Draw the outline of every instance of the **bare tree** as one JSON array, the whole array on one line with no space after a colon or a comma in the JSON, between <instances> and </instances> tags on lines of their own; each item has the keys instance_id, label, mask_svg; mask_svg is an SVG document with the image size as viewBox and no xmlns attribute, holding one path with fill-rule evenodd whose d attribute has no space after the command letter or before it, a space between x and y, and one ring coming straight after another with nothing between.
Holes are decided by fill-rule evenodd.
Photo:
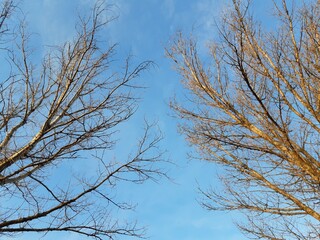
<instances>
[{"instance_id":1,"label":"bare tree","mask_svg":"<svg viewBox=\"0 0 320 240\"><path fill-rule=\"evenodd\" d=\"M200 154L200 159L217 163L225 170L221 175L224 190L215 189L203 190L205 198L203 205L210 210L241 210L248 218L247 222L239 223L239 227L250 237L260 239L320 239L320 116L319 112L320 108L320 1L296 2L283 0L274 2L274 28L268 32L254 17L254 12L249 1L234 0L218 26L219 40L210 42L210 61L200 59L195 39L185 38L181 33L168 51L168 56L174 60L177 71L182 75L184 86L189 90L188 103L180 104L177 99L171 104L181 121L180 129L192 146L196 148Z\"/></svg>"},{"instance_id":2,"label":"bare tree","mask_svg":"<svg viewBox=\"0 0 320 240\"><path fill-rule=\"evenodd\" d=\"M141 183L148 179L154 179L163 174L157 167L157 162L162 161L162 152L157 148L162 135L154 133L150 125L146 125L144 134L137 146L136 152L132 151L128 159L114 159L111 151L115 144L114 134L119 129L118 125L128 120L135 112L138 100L134 94L138 87L134 80L152 63L144 62L133 68L126 62L123 73L116 73L110 67L116 45L110 47L98 37L99 32L109 21L104 21L105 15L104 3L100 2L94 8L90 17L80 17L77 33L72 42L66 42L63 46L52 48L40 64L31 60L32 56L28 46L28 37L22 23L14 40L1 48L9 63L10 69L8 76L0 81L0 196L1 200L0 211L0 236L26 232L35 232L68 231L99 239L113 239L120 235L142 237L145 231L134 223L128 223L112 214L113 209L131 209L133 206L116 198L113 190L121 180L136 183ZM13 1L3 1L0 19L1 34L11 31L6 21L14 9ZM3 69L2 76L8 71Z\"/></svg>"}]
</instances>

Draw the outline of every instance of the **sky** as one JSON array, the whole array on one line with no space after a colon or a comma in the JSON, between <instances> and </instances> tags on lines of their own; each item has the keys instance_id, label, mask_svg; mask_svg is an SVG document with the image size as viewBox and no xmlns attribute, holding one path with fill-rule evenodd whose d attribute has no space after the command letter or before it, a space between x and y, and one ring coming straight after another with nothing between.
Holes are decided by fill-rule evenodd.
<instances>
[{"instance_id":1,"label":"sky","mask_svg":"<svg viewBox=\"0 0 320 240\"><path fill-rule=\"evenodd\" d=\"M156 183L152 182L136 186L122 184L117 191L117 197L128 200L137 204L135 211L117 213L121 217L131 220L137 220L139 224L148 228L147 235L152 240L239 240L246 239L233 224L235 219L242 219L239 215L228 212L209 212L200 206L201 195L197 189L200 185L204 189L211 186L219 186L216 174L219 170L215 165L209 163L188 158L186 154L192 150L177 130L177 121L168 105L169 101L175 95L179 96L183 94L180 82L180 78L174 70L172 63L165 56L165 48L170 46L170 42L177 32L181 31L186 35L192 33L199 41L200 49L205 53L208 40L217 38L214 22L227 7L227 1L216 0L114 0L106 2L111 5L109 15L118 17L110 23L101 37L111 43L118 43L116 59L120 66L128 55L132 55L132 61L133 65L145 60L151 60L156 64L141 76L141 80L147 88L141 91L141 99L139 108L132 120L122 126L119 136L119 145L115 150L115 155L122 149L129 150L141 133L143 118L156 122L165 136L161 146L167 151L166 155L174 164L165 166L171 179L162 179ZM37 49L36 53L41 57L43 46L60 44L72 38L75 32L74 27L78 12L87 12L94 1L86 0L26 0L21 3L21 8L26 15L29 32L35 33L32 42ZM47 234L43 239L83 239L75 234ZM38 239L40 235L22 235L16 239ZM263 12L269 4L256 5L257 11Z\"/></svg>"}]
</instances>

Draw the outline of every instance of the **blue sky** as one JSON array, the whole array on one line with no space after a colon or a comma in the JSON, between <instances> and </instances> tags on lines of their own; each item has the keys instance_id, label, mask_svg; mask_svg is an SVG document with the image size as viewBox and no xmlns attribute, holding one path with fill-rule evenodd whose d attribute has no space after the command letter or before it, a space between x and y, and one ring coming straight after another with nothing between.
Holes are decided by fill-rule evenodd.
<instances>
[{"instance_id":1,"label":"blue sky","mask_svg":"<svg viewBox=\"0 0 320 240\"><path fill-rule=\"evenodd\" d=\"M117 191L117 196L121 199L127 199L138 204L135 211L114 213L130 220L137 220L140 224L148 227L147 235L153 240L240 240L245 239L234 225L233 221L237 216L231 213L217 212L209 212L201 208L198 202L202 198L197 189L198 185L205 188L210 186L219 184L216 175L218 169L212 164L186 158L190 149L182 136L177 133L177 120L171 117L172 113L167 105L174 93L179 97L183 92L180 83L180 77L174 72L171 62L165 56L164 48L170 46L170 40L178 30L188 34L192 32L199 41L201 52L205 52L207 40L215 38L214 18L218 17L220 13L226 9L226 0L113 0L108 2L112 6L110 13L119 17L107 27L105 34L100 36L111 43L119 43L116 59L120 67L128 53L133 56L132 65L145 60L153 60L156 65L141 76L141 81L148 87L140 92L142 97L139 109L133 119L124 126L119 134L120 144L114 154L120 157L119 149L129 151L141 132L143 118L152 121L156 120L165 137L162 145L167 151L167 156L177 165L173 166L166 166L173 181L163 179L157 183L149 182L143 185L134 186L123 184ZM93 1L87 0L26 0L21 7L26 14L26 18L29 25L29 32L38 33L32 37L37 56L43 54L43 45L56 45L72 38L74 33L74 25L78 11L88 11ZM43 239L83 239L76 235L68 234L49 234ZM39 235L31 235L19 236L18 239L37 239ZM257 5L257 11L264 11L266 6Z\"/></svg>"}]
</instances>

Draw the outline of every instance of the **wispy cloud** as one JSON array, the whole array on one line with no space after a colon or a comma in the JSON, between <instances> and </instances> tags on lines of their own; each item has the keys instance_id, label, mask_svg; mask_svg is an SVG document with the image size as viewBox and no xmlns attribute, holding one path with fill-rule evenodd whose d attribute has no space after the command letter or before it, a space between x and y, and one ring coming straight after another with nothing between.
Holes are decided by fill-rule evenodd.
<instances>
[{"instance_id":1,"label":"wispy cloud","mask_svg":"<svg viewBox=\"0 0 320 240\"><path fill-rule=\"evenodd\" d=\"M165 17L170 20L173 16L175 12L175 1L173 0L164 0L161 5L162 10Z\"/></svg>"}]
</instances>

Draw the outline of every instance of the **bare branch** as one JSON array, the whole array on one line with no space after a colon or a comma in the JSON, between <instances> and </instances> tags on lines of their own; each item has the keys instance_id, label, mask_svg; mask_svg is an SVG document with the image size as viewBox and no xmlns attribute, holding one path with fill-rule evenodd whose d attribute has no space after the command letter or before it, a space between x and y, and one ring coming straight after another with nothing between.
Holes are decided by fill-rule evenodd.
<instances>
[{"instance_id":1,"label":"bare branch","mask_svg":"<svg viewBox=\"0 0 320 240\"><path fill-rule=\"evenodd\" d=\"M196 41L184 38L180 33L171 48L167 50L168 57L174 61L177 70L183 78L184 85L189 91L192 104L180 104L176 100L171 106L182 120L180 128L188 140L198 151L202 159L222 165L227 171L221 178L225 191L202 191L205 197L204 207L211 210L240 210L248 216L249 222L239 226L243 231L258 239L319 239L319 230L320 214L319 210L320 180L319 141L320 137L319 118L319 70L318 66L319 52L319 1L314 1L308 6L299 3L299 8L295 8L284 0L278 6L275 2L275 13L281 26L272 32L264 31L253 16L250 1L242 1L234 0L232 8L223 18L218 28L220 41L211 43L210 54L213 61L212 67L203 63L197 51Z\"/></svg>"},{"instance_id":2,"label":"bare branch","mask_svg":"<svg viewBox=\"0 0 320 240\"><path fill-rule=\"evenodd\" d=\"M116 45L109 46L98 38L99 31L111 20L102 20L106 10L104 1L98 1L89 17L80 16L77 33L73 40L57 47L50 47L49 52L39 65L31 60L32 53L28 47L29 36L25 25L21 24L15 47L5 49L12 69L7 79L0 81L0 183L2 203L0 209L0 235L28 232L38 232L67 231L98 239L114 239L120 235L142 238L145 230L134 223L127 223L112 214L114 210L126 210L134 208L125 201L121 201L115 196L114 189L119 181L128 181L134 183L142 183L149 179L155 180L166 174L158 167L158 162L163 161L163 153L158 146L163 137L154 133L153 126L146 123L142 139L138 142L137 151L126 159L112 159L112 150L116 143L115 134L126 121L135 113L137 102L136 92L141 85L135 81L152 63L148 60L132 68L128 57L123 72L116 72L111 68ZM5 22L13 10L13 1L5 1L0 14L0 35L6 31ZM83 169L85 159L90 169Z\"/></svg>"}]
</instances>

